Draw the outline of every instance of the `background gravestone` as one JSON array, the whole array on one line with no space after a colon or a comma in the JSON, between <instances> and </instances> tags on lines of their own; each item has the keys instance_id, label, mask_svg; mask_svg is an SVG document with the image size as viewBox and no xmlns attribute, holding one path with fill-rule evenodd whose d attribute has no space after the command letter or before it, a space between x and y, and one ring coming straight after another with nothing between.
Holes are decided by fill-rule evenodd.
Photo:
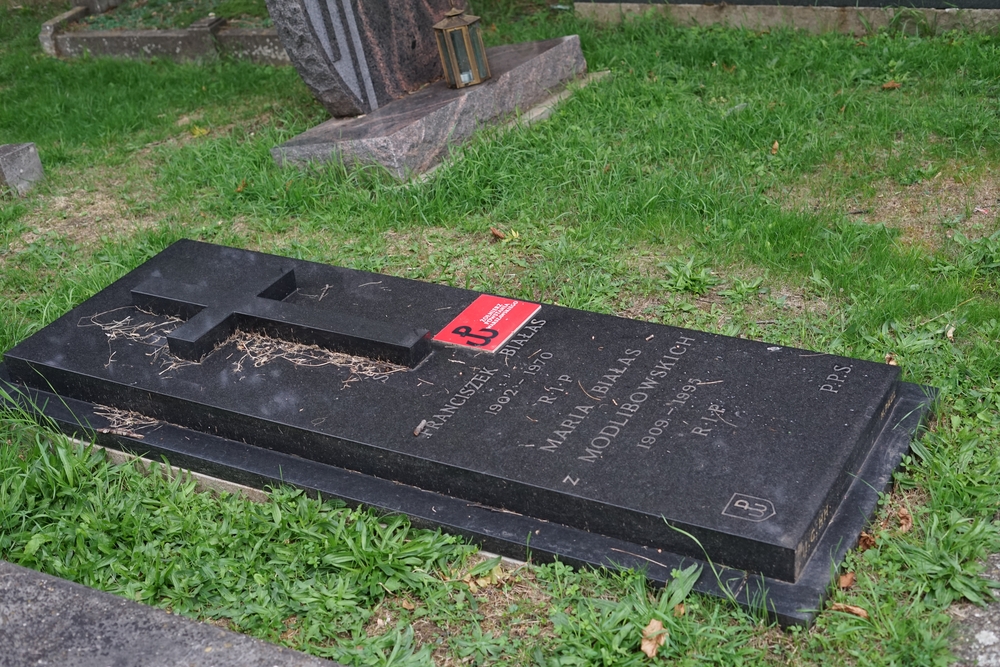
<instances>
[{"instance_id":1,"label":"background gravestone","mask_svg":"<svg viewBox=\"0 0 1000 667\"><path fill-rule=\"evenodd\" d=\"M0 145L0 185L5 185L9 187L21 196L25 195L36 183L44 179L44 173L38 152L34 143Z\"/></svg>"},{"instance_id":2,"label":"background gravestone","mask_svg":"<svg viewBox=\"0 0 1000 667\"><path fill-rule=\"evenodd\" d=\"M447 0L267 0L268 10L289 57L315 96L333 116L353 116L367 113L418 89L427 83L443 76L432 27L453 4ZM455 0L455 7L465 8L465 0Z\"/></svg>"}]
</instances>

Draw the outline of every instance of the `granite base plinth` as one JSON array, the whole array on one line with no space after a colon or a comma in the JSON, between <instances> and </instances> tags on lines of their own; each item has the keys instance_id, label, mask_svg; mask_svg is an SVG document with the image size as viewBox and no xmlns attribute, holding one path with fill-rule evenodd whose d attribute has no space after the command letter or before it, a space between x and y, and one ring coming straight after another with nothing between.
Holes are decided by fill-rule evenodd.
<instances>
[{"instance_id":1,"label":"granite base plinth","mask_svg":"<svg viewBox=\"0 0 1000 667\"><path fill-rule=\"evenodd\" d=\"M477 127L528 108L571 80L585 73L586 67L578 36L574 35L551 40L495 47L487 51L494 78L477 86L453 90L442 80L404 98L392 102L367 115L349 119L332 119L273 149L272 156L281 165L341 161L347 165L380 164L400 179L429 170L446 156L450 148L467 139Z\"/></svg>"}]
</instances>

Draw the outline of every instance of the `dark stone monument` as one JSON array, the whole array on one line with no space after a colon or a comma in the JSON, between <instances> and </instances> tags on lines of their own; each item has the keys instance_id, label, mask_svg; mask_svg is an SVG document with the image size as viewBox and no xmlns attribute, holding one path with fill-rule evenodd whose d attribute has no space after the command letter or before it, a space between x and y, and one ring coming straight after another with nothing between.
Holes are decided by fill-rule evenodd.
<instances>
[{"instance_id":1,"label":"dark stone monument","mask_svg":"<svg viewBox=\"0 0 1000 667\"><path fill-rule=\"evenodd\" d=\"M846 550L852 547L929 406L931 390L902 382L892 366L512 299L182 240L7 352L0 376L12 398L71 433L244 483L261 485L278 481L410 516L419 525L442 526L505 554L591 565L637 567L661 583L685 563L711 560L695 589L764 607L782 623L810 623Z\"/></svg>"},{"instance_id":2,"label":"dark stone monument","mask_svg":"<svg viewBox=\"0 0 1000 667\"><path fill-rule=\"evenodd\" d=\"M291 60L316 97L333 116L354 116L368 113L419 89L428 82L443 76L432 26L442 19L451 6L450 0L267 0L268 11ZM465 0L457 0L456 7L465 8Z\"/></svg>"}]
</instances>

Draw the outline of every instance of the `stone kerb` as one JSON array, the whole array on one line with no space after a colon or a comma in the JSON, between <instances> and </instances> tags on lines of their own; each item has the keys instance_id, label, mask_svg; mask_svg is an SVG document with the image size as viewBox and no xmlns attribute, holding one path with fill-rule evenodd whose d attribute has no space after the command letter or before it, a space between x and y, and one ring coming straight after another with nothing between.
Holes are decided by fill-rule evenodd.
<instances>
[{"instance_id":1,"label":"stone kerb","mask_svg":"<svg viewBox=\"0 0 1000 667\"><path fill-rule=\"evenodd\" d=\"M907 9L904 17L898 8L865 6L800 6L765 4L679 4L644 2L591 2L577 1L574 9L579 16L603 23L617 23L653 12L668 17L679 26L715 25L760 30L789 27L816 33L835 32L859 36L895 25L906 31L929 29L936 33L959 29L975 32L988 32L1000 30L1000 9L960 8L937 9L925 8Z\"/></svg>"},{"instance_id":2,"label":"stone kerb","mask_svg":"<svg viewBox=\"0 0 1000 667\"><path fill-rule=\"evenodd\" d=\"M67 26L96 11L90 6L110 8L118 5L114 0L78 0L81 4L43 24L39 37L43 51L52 57L73 58L86 55L119 57L133 59L164 58L181 62L210 60L224 56L266 65L283 66L292 64L274 29L247 29L227 27L225 19L210 17L195 22L187 29L157 30L66 31Z\"/></svg>"}]
</instances>

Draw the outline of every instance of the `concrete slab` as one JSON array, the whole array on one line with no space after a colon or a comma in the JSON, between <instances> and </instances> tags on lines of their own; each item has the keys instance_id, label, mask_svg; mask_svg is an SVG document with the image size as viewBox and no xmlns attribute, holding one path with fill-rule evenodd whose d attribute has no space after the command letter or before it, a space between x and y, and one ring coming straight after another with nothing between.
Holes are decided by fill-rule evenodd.
<instances>
[{"instance_id":1,"label":"concrete slab","mask_svg":"<svg viewBox=\"0 0 1000 667\"><path fill-rule=\"evenodd\" d=\"M337 667L338 664L179 616L6 562L0 562L0 667L30 665L72 665L76 667L173 667L179 665L194 667Z\"/></svg>"}]
</instances>

